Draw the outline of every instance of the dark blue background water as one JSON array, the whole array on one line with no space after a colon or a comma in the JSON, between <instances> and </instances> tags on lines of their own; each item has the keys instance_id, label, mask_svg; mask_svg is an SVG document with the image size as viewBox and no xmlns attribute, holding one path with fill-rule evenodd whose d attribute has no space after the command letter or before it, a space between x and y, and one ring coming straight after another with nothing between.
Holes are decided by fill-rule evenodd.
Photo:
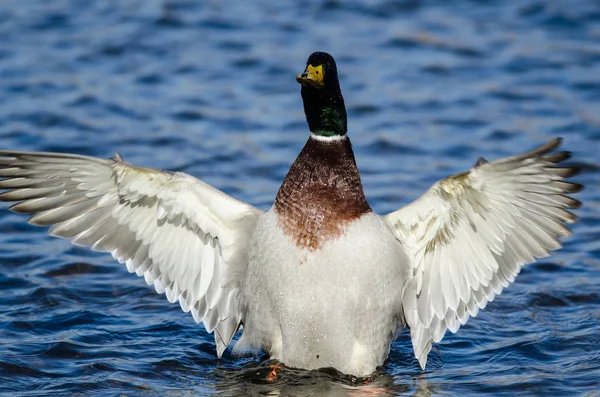
<instances>
[{"instance_id":1,"label":"dark blue background water","mask_svg":"<svg viewBox=\"0 0 600 397\"><path fill-rule=\"evenodd\" d=\"M420 196L435 180L469 168L480 155L492 159L527 150L555 136L565 136L565 146L586 171L576 179L588 188L577 197L585 203L564 249L547 259L525 268L515 283L455 335L449 335L431 354L425 374L414 359L407 332L393 345L390 360L372 384L362 387L348 385L330 374L286 371L275 385L264 384L265 364L260 358L216 358L212 335L110 258L47 236L45 230L27 225L24 218L0 207L0 390L7 396L91 395L116 396L268 395L272 396L463 395L487 392L498 394L598 395L600 374L600 172L600 3L586 0L475 2L418 1L261 1L57 0L51 1L17 0L0 2L0 148L71 152L108 157L117 149L130 163L191 173L218 188L267 210L286 172L308 136L296 76L313 50L326 50L336 57L349 115L350 130L368 198L377 212L387 213Z\"/></svg>"}]
</instances>

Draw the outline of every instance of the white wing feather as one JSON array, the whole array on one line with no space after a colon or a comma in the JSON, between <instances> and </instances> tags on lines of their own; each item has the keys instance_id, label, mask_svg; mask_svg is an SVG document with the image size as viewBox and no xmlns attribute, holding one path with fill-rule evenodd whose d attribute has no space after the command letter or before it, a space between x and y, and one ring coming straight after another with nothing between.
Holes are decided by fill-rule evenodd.
<instances>
[{"instance_id":1,"label":"white wing feather","mask_svg":"<svg viewBox=\"0 0 600 397\"><path fill-rule=\"evenodd\" d=\"M178 301L185 312L191 311L196 322L202 321L209 332L222 324L215 336L219 357L229 342L240 322L240 315L230 301L235 298L235 282L231 278L244 270L248 235L260 211L188 175L181 173L171 173L128 165L120 158L106 160L92 157L64 154L0 151L0 189L12 189L0 194L1 201L20 201L10 209L19 213L34 213L28 220L32 224L51 227L50 234L69 239L75 244L89 246L94 250L110 252L119 262L126 264L128 271L141 276L160 293L164 292L170 302Z\"/></svg>"},{"instance_id":2,"label":"white wing feather","mask_svg":"<svg viewBox=\"0 0 600 397\"><path fill-rule=\"evenodd\" d=\"M577 173L578 169L557 167L557 163L570 157L568 152L548 154L560 145L561 140L557 139L530 152L492 162L479 161L475 167L468 172L452 176L434 184L421 198L384 218L406 249L412 264L413 276L406 284L403 293L403 303L406 322L410 329L415 354L424 370L432 341L440 342L447 329L455 332L506 287L513 282L523 265L543 257L562 246L557 237L568 237L571 233L564 223L573 223L578 219L566 209L578 207L581 203L563 194L581 190L581 185L565 182L564 179Z\"/></svg>"}]
</instances>

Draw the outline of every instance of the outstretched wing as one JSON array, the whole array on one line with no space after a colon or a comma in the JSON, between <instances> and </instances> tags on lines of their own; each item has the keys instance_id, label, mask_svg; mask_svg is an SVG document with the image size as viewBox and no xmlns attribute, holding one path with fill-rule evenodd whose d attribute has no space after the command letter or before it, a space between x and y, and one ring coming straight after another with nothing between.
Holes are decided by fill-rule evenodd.
<instances>
[{"instance_id":1,"label":"outstretched wing","mask_svg":"<svg viewBox=\"0 0 600 397\"><path fill-rule=\"evenodd\" d=\"M210 333L219 325L215 335L219 356L225 348L239 324L240 316L231 305L235 290L231 276L244 270L247 239L249 231L260 211L184 173L171 173L133 166L126 163L119 157L107 160L92 157L64 154L0 151L0 189L11 189L0 195L0 201L18 201L10 210L20 213L35 213L27 220L32 224L51 227L49 234L69 239L75 244L89 246L94 250L109 252L131 272L141 276L160 293L165 293L170 302L178 301L185 312L191 311L196 322L202 321Z\"/></svg>"},{"instance_id":2,"label":"outstretched wing","mask_svg":"<svg viewBox=\"0 0 600 397\"><path fill-rule=\"evenodd\" d=\"M575 168L555 165L571 156L566 152L549 154L561 144L561 139L556 139L527 153L492 162L480 161L468 172L457 174L436 183L419 199L403 208L384 217L406 249L412 264L412 276L403 290L403 303L405 318L410 329L415 354L424 370L432 341L440 342L447 330L456 331L514 280L523 265L543 257L562 246L557 237L567 237L571 233L564 223L573 223L578 219L566 209L580 207L580 202L564 194L578 192L583 186L563 181L579 171Z\"/></svg>"}]
</instances>

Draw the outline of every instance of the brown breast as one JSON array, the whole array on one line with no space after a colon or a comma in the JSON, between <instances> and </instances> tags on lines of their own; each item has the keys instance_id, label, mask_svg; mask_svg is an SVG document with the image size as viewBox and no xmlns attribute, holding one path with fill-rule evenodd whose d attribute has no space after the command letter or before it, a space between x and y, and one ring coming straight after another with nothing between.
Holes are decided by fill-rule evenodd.
<instances>
[{"instance_id":1,"label":"brown breast","mask_svg":"<svg viewBox=\"0 0 600 397\"><path fill-rule=\"evenodd\" d=\"M292 166L281 186L275 201L275 210L279 216L280 228L293 239L298 247L315 250L327 241L343 234L346 225L371 210L366 200L349 138L330 141L322 141L311 137Z\"/></svg>"}]
</instances>

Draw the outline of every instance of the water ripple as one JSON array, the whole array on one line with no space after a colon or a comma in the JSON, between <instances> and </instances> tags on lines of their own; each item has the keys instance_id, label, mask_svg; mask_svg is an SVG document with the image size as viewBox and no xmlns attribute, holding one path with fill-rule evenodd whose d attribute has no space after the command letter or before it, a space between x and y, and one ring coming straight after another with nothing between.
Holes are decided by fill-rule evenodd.
<instances>
[{"instance_id":1,"label":"water ripple","mask_svg":"<svg viewBox=\"0 0 600 397\"><path fill-rule=\"evenodd\" d=\"M52 396L275 395L283 396L462 395L596 395L600 376L600 210L598 146L600 139L600 7L597 2L578 0L495 2L398 0L351 1L319 0L292 4L232 0L198 2L167 0L106 2L23 0L0 3L0 148L68 152L110 157L117 149L130 163L187 172L241 199L267 209L307 134L296 78L310 52L323 49L335 55L349 116L349 127L367 195L374 209L385 214L418 197L436 180L471 167L480 156L490 160L528 149L558 135L565 136L565 148L573 152L572 164L584 169L576 180L588 187L576 197L584 203L565 248L550 258L524 268L516 282L476 317L433 349L424 374L415 360L407 330L393 343L390 358L367 385L333 371L284 370L276 383L265 382L271 363L264 357L234 357L228 352L217 360L212 335L109 258L46 236L45 231L0 208L0 394Z\"/></svg>"}]
</instances>

